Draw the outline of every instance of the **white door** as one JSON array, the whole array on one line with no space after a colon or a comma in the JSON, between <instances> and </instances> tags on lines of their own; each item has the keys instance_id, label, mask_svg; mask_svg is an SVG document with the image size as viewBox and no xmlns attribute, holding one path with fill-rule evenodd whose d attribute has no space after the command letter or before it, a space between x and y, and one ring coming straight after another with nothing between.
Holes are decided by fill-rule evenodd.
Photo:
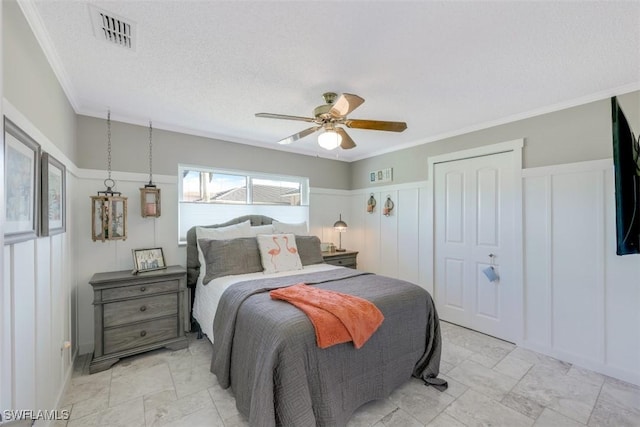
<instances>
[{"instance_id":1,"label":"white door","mask_svg":"<svg viewBox=\"0 0 640 427\"><path fill-rule=\"evenodd\" d=\"M516 237L514 231L514 203L522 203L514 195L514 180L522 178L514 176L512 152L495 154L434 164L435 284L435 301L440 318L502 339L514 341L516 336L518 301L518 293L513 279L515 275L514 253ZM499 279L491 282L483 271L492 266Z\"/></svg>"}]
</instances>

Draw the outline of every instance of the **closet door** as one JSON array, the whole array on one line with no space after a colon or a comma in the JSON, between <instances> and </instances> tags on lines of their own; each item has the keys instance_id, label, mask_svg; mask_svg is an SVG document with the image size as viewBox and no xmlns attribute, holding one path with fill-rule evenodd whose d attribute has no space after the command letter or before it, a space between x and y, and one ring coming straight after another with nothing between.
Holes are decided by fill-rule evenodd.
<instances>
[{"instance_id":1,"label":"closet door","mask_svg":"<svg viewBox=\"0 0 640 427\"><path fill-rule=\"evenodd\" d=\"M508 279L514 277L513 251L516 240L513 217L515 203L522 203L513 196L513 183L512 152L495 154L434 164L435 262L435 301L440 318L499 338L513 341L515 337L516 314L510 308L518 306L517 301L516 283ZM484 272L491 269L500 278L492 281Z\"/></svg>"}]
</instances>

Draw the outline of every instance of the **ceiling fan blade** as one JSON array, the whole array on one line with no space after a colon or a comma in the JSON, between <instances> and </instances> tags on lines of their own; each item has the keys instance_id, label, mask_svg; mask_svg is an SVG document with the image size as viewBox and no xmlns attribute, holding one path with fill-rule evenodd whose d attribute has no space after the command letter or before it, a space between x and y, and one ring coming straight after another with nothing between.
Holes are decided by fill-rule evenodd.
<instances>
[{"instance_id":1,"label":"ceiling fan blade","mask_svg":"<svg viewBox=\"0 0 640 427\"><path fill-rule=\"evenodd\" d=\"M336 131L341 137L342 138L340 146L343 149L351 149L357 146L355 143L352 139L346 132L343 128L337 127L336 126Z\"/></svg>"},{"instance_id":2,"label":"ceiling fan blade","mask_svg":"<svg viewBox=\"0 0 640 427\"><path fill-rule=\"evenodd\" d=\"M335 100L329 112L332 116L337 117L343 117L347 115L361 105L364 101L364 99L358 96L353 94L343 93Z\"/></svg>"},{"instance_id":3,"label":"ceiling fan blade","mask_svg":"<svg viewBox=\"0 0 640 427\"><path fill-rule=\"evenodd\" d=\"M279 144L283 144L283 145L292 143L313 133L322 128L322 126L316 126L309 128L290 136L279 141L278 142Z\"/></svg>"},{"instance_id":4,"label":"ceiling fan blade","mask_svg":"<svg viewBox=\"0 0 640 427\"><path fill-rule=\"evenodd\" d=\"M378 130L397 132L403 132L407 127L405 122L378 121L372 120L356 120L346 120L344 123L347 127L359 129Z\"/></svg>"},{"instance_id":5,"label":"ceiling fan blade","mask_svg":"<svg viewBox=\"0 0 640 427\"><path fill-rule=\"evenodd\" d=\"M269 113L256 113L255 115L256 117L267 118L281 119L292 120L302 121L309 122L315 122L315 119L306 117L297 116L285 115Z\"/></svg>"}]
</instances>

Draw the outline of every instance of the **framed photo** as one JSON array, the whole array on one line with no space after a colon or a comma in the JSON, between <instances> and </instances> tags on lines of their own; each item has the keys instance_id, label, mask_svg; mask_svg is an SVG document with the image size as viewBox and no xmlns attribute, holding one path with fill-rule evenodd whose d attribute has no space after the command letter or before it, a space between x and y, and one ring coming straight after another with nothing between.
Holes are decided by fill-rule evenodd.
<instances>
[{"instance_id":1,"label":"framed photo","mask_svg":"<svg viewBox=\"0 0 640 427\"><path fill-rule=\"evenodd\" d=\"M39 222L40 211L39 207L40 195L40 145L15 124L5 117L4 122L4 167L5 210L4 241L5 245L37 238L39 230Z\"/></svg>"},{"instance_id":2,"label":"framed photo","mask_svg":"<svg viewBox=\"0 0 640 427\"><path fill-rule=\"evenodd\" d=\"M66 167L59 161L44 151L41 158L41 214L40 235L47 236L63 233L66 229Z\"/></svg>"},{"instance_id":3,"label":"framed photo","mask_svg":"<svg viewBox=\"0 0 640 427\"><path fill-rule=\"evenodd\" d=\"M137 272L143 272L162 269L166 268L166 264L165 262L162 248L152 248L148 249L133 249L134 271Z\"/></svg>"}]
</instances>

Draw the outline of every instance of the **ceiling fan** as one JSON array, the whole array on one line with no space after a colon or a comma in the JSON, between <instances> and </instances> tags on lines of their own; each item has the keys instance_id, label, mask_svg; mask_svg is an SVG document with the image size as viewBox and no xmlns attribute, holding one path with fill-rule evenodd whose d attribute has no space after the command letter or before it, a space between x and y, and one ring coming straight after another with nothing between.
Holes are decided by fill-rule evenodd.
<instances>
[{"instance_id":1,"label":"ceiling fan","mask_svg":"<svg viewBox=\"0 0 640 427\"><path fill-rule=\"evenodd\" d=\"M396 122L371 120L349 119L346 116L362 104L365 99L353 94L343 93L338 95L332 92L327 92L322 95L326 103L315 108L313 114L314 118L268 113L255 113L256 117L303 121L316 124L314 126L278 141L279 144L289 144L320 130L325 131L318 136L318 144L327 150L331 150L339 146L343 149L351 149L355 147L355 143L342 127L337 125L343 125L349 128L398 132L404 131L407 127L406 122Z\"/></svg>"}]
</instances>

